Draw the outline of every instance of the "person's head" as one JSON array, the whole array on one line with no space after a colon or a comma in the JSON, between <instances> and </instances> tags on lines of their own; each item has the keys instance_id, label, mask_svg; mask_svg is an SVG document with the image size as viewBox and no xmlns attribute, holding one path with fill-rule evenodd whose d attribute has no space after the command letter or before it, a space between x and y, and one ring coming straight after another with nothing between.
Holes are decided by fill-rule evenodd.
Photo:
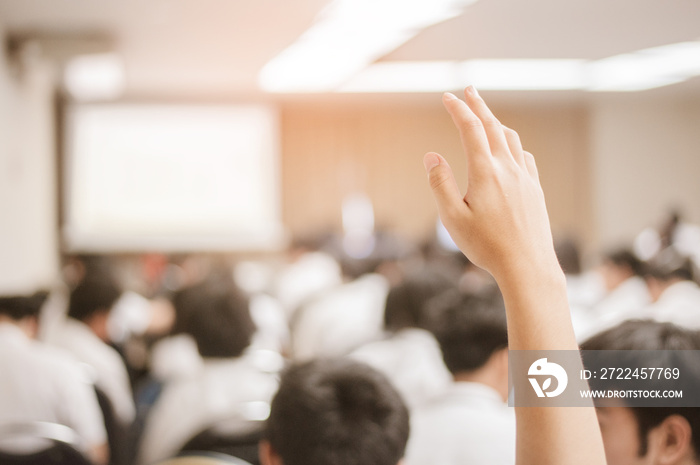
<instances>
[{"instance_id":1,"label":"person's head","mask_svg":"<svg viewBox=\"0 0 700 465\"><path fill-rule=\"evenodd\" d=\"M625 281L634 276L640 276L643 272L643 262L638 258L629 250L623 249L606 254L600 267L599 270L603 278L604 284L608 291L612 291Z\"/></svg>"},{"instance_id":2,"label":"person's head","mask_svg":"<svg viewBox=\"0 0 700 465\"><path fill-rule=\"evenodd\" d=\"M435 319L432 329L440 346L445 364L456 380L481 382L495 388L506 400L508 387L508 359L507 355L508 341L505 308L500 294L490 295L466 295L456 291L444 293L429 303L431 313Z\"/></svg>"},{"instance_id":3,"label":"person's head","mask_svg":"<svg viewBox=\"0 0 700 465\"><path fill-rule=\"evenodd\" d=\"M424 270L410 274L399 283L391 288L386 298L384 314L384 328L390 332L395 332L405 328L426 328L429 324L425 306L429 300L454 286L452 282L446 276L434 271Z\"/></svg>"},{"instance_id":4,"label":"person's head","mask_svg":"<svg viewBox=\"0 0 700 465\"><path fill-rule=\"evenodd\" d=\"M40 291L30 295L22 295L0 296L0 321L8 321L21 327L29 336L33 337L36 334L39 312L48 295L47 292Z\"/></svg>"},{"instance_id":5,"label":"person's head","mask_svg":"<svg viewBox=\"0 0 700 465\"><path fill-rule=\"evenodd\" d=\"M616 406L612 407L598 407L597 411L607 457L608 465L677 464L700 464L700 408L690 407L637 407ZM700 350L700 333L681 328L670 323L655 322L650 320L631 320L591 337L581 346L583 350L671 351L676 350ZM695 378L685 382L698 385L697 367L682 367L681 371L685 377Z\"/></svg>"},{"instance_id":6,"label":"person's head","mask_svg":"<svg viewBox=\"0 0 700 465\"><path fill-rule=\"evenodd\" d=\"M250 344L256 329L249 310L249 299L234 283L232 279L228 279L218 276L180 290L172 299L176 314L175 323L172 331L174 334L183 333L191 335L195 341L201 356L211 358L227 358L240 356Z\"/></svg>"},{"instance_id":7,"label":"person's head","mask_svg":"<svg viewBox=\"0 0 700 465\"><path fill-rule=\"evenodd\" d=\"M266 425L265 437L260 446L261 464L269 465L396 465L403 457L409 433L409 415L405 403L386 377L367 365L347 359L329 359L313 361L292 366L283 373L279 389L272 402L270 415Z\"/></svg>"},{"instance_id":8,"label":"person's head","mask_svg":"<svg viewBox=\"0 0 700 465\"><path fill-rule=\"evenodd\" d=\"M111 309L122 294L122 288L110 273L94 273L86 275L78 285L71 291L68 309L68 316L84 323L90 327L94 333L104 341L108 341L107 322Z\"/></svg>"},{"instance_id":9,"label":"person's head","mask_svg":"<svg viewBox=\"0 0 700 465\"><path fill-rule=\"evenodd\" d=\"M682 281L689 281L693 279L693 265L691 259L680 254L671 248L662 251L649 262L645 275L645 278L652 301L657 301L661 295L667 288L676 283Z\"/></svg>"}]
</instances>

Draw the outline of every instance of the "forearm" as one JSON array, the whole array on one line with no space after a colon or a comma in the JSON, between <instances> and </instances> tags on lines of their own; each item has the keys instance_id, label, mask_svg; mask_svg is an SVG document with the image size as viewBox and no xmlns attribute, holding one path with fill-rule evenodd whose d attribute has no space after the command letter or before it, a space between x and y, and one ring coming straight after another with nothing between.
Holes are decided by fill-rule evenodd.
<instances>
[{"instance_id":1,"label":"forearm","mask_svg":"<svg viewBox=\"0 0 700 465\"><path fill-rule=\"evenodd\" d=\"M508 322L509 346L511 350L578 350L571 323L567 298L565 277L557 263L547 269L539 270L532 269L498 279L505 300ZM517 450L518 464L587 465L604 463L604 452L593 408L567 407L516 407L517 429Z\"/></svg>"},{"instance_id":2,"label":"forearm","mask_svg":"<svg viewBox=\"0 0 700 465\"><path fill-rule=\"evenodd\" d=\"M578 348L572 327L568 304L565 277L557 262L548 266L535 269L512 270L508 275L500 275L496 279L503 296L507 311L509 346L510 350L577 350Z\"/></svg>"}]
</instances>

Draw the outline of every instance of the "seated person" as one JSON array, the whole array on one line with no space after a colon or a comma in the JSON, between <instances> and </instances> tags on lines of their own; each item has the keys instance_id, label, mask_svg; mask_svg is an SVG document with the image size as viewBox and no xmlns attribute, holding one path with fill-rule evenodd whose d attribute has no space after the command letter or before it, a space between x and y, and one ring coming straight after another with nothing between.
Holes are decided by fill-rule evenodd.
<instances>
[{"instance_id":1,"label":"seated person","mask_svg":"<svg viewBox=\"0 0 700 465\"><path fill-rule=\"evenodd\" d=\"M462 295L455 291L437 297L430 305L438 320L435 331L446 364L455 379L444 393L411 413L411 433L406 455L406 464L411 465L503 465L515 463L515 418L513 410L506 405L508 394L508 344L505 311L501 297Z\"/></svg>"},{"instance_id":2,"label":"seated person","mask_svg":"<svg viewBox=\"0 0 700 465\"><path fill-rule=\"evenodd\" d=\"M216 429L223 435L243 435L260 426L269 411L269 403L277 387L276 374L264 371L247 352L256 328L249 312L249 300L235 285L230 277L218 275L179 291L172 299L177 315L173 331L188 333L195 342L201 359L201 363L192 365L193 371L185 372L167 381L146 419L140 447L139 463L148 464L174 456L194 436L206 429Z\"/></svg>"},{"instance_id":3,"label":"seated person","mask_svg":"<svg viewBox=\"0 0 700 465\"><path fill-rule=\"evenodd\" d=\"M587 323L576 329L580 340L602 330L612 327L627 319L639 316L639 310L650 304L650 298L646 285L642 276L644 271L642 262L629 250L623 249L606 254L598 270L602 278L606 293L599 302L593 305L587 313Z\"/></svg>"},{"instance_id":4,"label":"seated person","mask_svg":"<svg viewBox=\"0 0 700 465\"><path fill-rule=\"evenodd\" d=\"M43 298L23 296L2 296L0 300L0 385L0 426L8 426L32 422L47 422L65 425L74 430L84 443L86 455L97 464L106 464L109 451L104 423L95 392L82 368L77 361L55 348L34 340L38 326L37 318ZM16 451L31 453L44 446L28 443L25 449Z\"/></svg>"},{"instance_id":5,"label":"seated person","mask_svg":"<svg viewBox=\"0 0 700 465\"><path fill-rule=\"evenodd\" d=\"M671 322L687 328L700 329L700 287L693 279L693 268L692 261L688 258L675 252L671 247L663 251L650 262L646 280L653 303L644 310L644 316L659 321Z\"/></svg>"},{"instance_id":6,"label":"seated person","mask_svg":"<svg viewBox=\"0 0 700 465\"><path fill-rule=\"evenodd\" d=\"M451 377L442 359L442 354L433 334L427 330L429 318L424 307L428 300L453 286L446 278L435 272L422 271L410 275L401 282L391 288L387 296L384 311L384 328L387 334L385 339L364 345L351 353L351 357L366 363L383 372L400 392L410 408L421 404L432 397L442 392L449 384Z\"/></svg>"},{"instance_id":7,"label":"seated person","mask_svg":"<svg viewBox=\"0 0 700 465\"><path fill-rule=\"evenodd\" d=\"M409 432L409 420L408 411L399 394L384 376L367 365L347 359L327 359L313 361L291 367L283 373L279 389L272 402L270 414L266 424L265 438L260 445L261 465L397 465L402 458Z\"/></svg>"},{"instance_id":8,"label":"seated person","mask_svg":"<svg viewBox=\"0 0 700 465\"><path fill-rule=\"evenodd\" d=\"M602 406L597 409L608 465L662 465L700 464L700 408L690 407L630 407L622 406ZM687 330L670 323L655 322L650 320L630 320L598 334L587 340L581 347L585 350L636 350L640 351L683 350L700 350L700 335L694 331ZM693 367L681 368L681 373L686 377L693 374ZM695 386L700 382L700 378L695 378Z\"/></svg>"},{"instance_id":9,"label":"seated person","mask_svg":"<svg viewBox=\"0 0 700 465\"><path fill-rule=\"evenodd\" d=\"M89 274L70 292L67 317L51 335L48 342L68 350L80 361L90 367L96 387L103 393L109 401L115 417L125 430L130 426L135 416L135 408L129 376L123 358L111 345L107 327L111 309L122 294L122 290L114 277L107 270Z\"/></svg>"}]
</instances>

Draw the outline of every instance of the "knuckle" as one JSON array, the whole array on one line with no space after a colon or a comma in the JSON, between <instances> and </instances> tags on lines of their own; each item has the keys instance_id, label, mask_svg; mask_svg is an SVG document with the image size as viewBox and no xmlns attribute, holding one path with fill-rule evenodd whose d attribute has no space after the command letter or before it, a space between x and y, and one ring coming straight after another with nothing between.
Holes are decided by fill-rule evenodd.
<instances>
[{"instance_id":1,"label":"knuckle","mask_svg":"<svg viewBox=\"0 0 700 465\"><path fill-rule=\"evenodd\" d=\"M433 169L429 177L429 181L430 185L433 190L440 190L449 180L449 176L445 171Z\"/></svg>"},{"instance_id":2,"label":"knuckle","mask_svg":"<svg viewBox=\"0 0 700 465\"><path fill-rule=\"evenodd\" d=\"M499 129L503 127L501 123L494 117L486 117L482 122L484 126L490 128L495 129Z\"/></svg>"},{"instance_id":3,"label":"knuckle","mask_svg":"<svg viewBox=\"0 0 700 465\"><path fill-rule=\"evenodd\" d=\"M460 128L464 131L468 131L470 130L483 128L483 124L481 120L479 118L473 117L474 118L469 118L462 121L460 125Z\"/></svg>"}]
</instances>

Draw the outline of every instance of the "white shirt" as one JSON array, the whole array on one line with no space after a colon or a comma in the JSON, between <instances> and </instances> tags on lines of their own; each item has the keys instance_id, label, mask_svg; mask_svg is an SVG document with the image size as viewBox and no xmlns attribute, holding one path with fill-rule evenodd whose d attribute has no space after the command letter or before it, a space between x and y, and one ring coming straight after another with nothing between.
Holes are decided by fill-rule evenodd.
<instances>
[{"instance_id":1,"label":"white shirt","mask_svg":"<svg viewBox=\"0 0 700 465\"><path fill-rule=\"evenodd\" d=\"M117 351L98 338L86 324L72 318L66 318L49 341L51 343L68 350L75 358L91 367L95 384L107 397L111 402L116 416L125 424L130 424L135 418L135 407L128 374L122 358Z\"/></svg>"},{"instance_id":2,"label":"white shirt","mask_svg":"<svg viewBox=\"0 0 700 465\"><path fill-rule=\"evenodd\" d=\"M285 310L289 318L304 301L317 295L342 283L342 273L339 263L331 256L322 252L311 252L305 254L294 262L285 266L277 275L272 286L273 294L279 301Z\"/></svg>"},{"instance_id":3,"label":"white shirt","mask_svg":"<svg viewBox=\"0 0 700 465\"><path fill-rule=\"evenodd\" d=\"M94 390L81 366L74 360L59 350L28 338L18 327L10 323L0 323L0 425L38 421L57 423L70 427L81 437L87 450L106 443L106 433L101 411Z\"/></svg>"},{"instance_id":4,"label":"white shirt","mask_svg":"<svg viewBox=\"0 0 700 465\"><path fill-rule=\"evenodd\" d=\"M296 360L307 360L317 357L343 356L360 346L381 337L385 302L389 289L388 280L379 274L367 274L357 279L336 288L299 310L298 319L292 327L292 341L293 355Z\"/></svg>"},{"instance_id":5,"label":"white shirt","mask_svg":"<svg viewBox=\"0 0 700 465\"><path fill-rule=\"evenodd\" d=\"M646 308L646 316L662 322L670 322L686 328L696 330L700 329L700 288L695 282L689 281L681 281L671 285L664 291L656 302Z\"/></svg>"},{"instance_id":6,"label":"white shirt","mask_svg":"<svg viewBox=\"0 0 700 465\"><path fill-rule=\"evenodd\" d=\"M350 356L355 359L366 363L385 374L401 394L409 407L414 407L444 391L451 383L452 377L449 371L445 366L440 348L434 337L430 332L416 328L402 329L387 339L367 344L352 352Z\"/></svg>"},{"instance_id":7,"label":"white shirt","mask_svg":"<svg viewBox=\"0 0 700 465\"><path fill-rule=\"evenodd\" d=\"M650 298L646 284L641 277L634 276L627 279L610 292L599 302L588 311L585 320L577 320L576 331L578 340L583 340L592 335L612 327L628 319L640 318L644 317L644 309L650 304Z\"/></svg>"},{"instance_id":8,"label":"white shirt","mask_svg":"<svg viewBox=\"0 0 700 465\"><path fill-rule=\"evenodd\" d=\"M496 391L480 383L457 382L452 384L445 394L411 413L411 431L405 456L407 465L513 465L515 461L515 421L514 410L506 405Z\"/></svg>"},{"instance_id":9,"label":"white shirt","mask_svg":"<svg viewBox=\"0 0 700 465\"><path fill-rule=\"evenodd\" d=\"M204 359L201 370L189 376L171 380L166 386L147 418L141 445L138 463L146 465L165 459L174 455L194 436L214 424L225 421L229 429L243 431L250 427L251 423L264 420L269 414L269 404L278 386L276 375L259 370L249 358L245 356L232 359Z\"/></svg>"}]
</instances>

